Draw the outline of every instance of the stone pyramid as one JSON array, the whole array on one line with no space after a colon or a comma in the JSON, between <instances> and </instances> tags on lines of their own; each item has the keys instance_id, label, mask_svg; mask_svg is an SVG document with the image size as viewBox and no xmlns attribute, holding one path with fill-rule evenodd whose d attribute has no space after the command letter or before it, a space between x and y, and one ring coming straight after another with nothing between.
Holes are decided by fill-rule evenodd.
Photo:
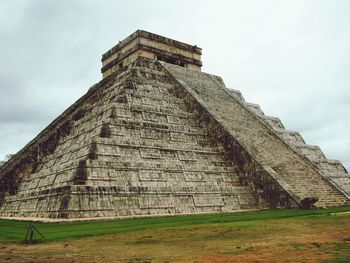
<instances>
[{"instance_id":1,"label":"stone pyramid","mask_svg":"<svg viewBox=\"0 0 350 263\"><path fill-rule=\"evenodd\" d=\"M299 133L286 130L279 119L265 115L258 105L246 102L239 91L227 89L220 77L201 72L201 52L200 48L147 32L138 30L104 54L102 60L103 80L91 87L89 91L64 112L28 144L0 168L0 217L82 218L91 217L130 217L238 211L274 207L322 207L346 205L350 203L350 176L339 161L328 160L317 146L307 145Z\"/></svg>"}]
</instances>

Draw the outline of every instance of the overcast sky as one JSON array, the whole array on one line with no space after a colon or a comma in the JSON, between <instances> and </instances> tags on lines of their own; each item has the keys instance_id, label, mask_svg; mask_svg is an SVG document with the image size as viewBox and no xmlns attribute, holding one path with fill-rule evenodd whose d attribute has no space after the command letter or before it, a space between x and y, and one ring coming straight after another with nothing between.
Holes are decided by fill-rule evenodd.
<instances>
[{"instance_id":1,"label":"overcast sky","mask_svg":"<svg viewBox=\"0 0 350 263\"><path fill-rule=\"evenodd\" d=\"M143 1L82 1L62 0L58 1L36 0L1 0L0 8L0 159L4 159L6 154L15 153L34 137L56 117L87 91L89 87L100 80L101 54L136 30L142 29L198 46L203 48L203 71L221 76L228 87L240 90L247 101L260 104L266 114L279 117L288 129L299 131L309 144L319 145L329 159L340 159L350 170L350 1L293 0L221 1L188 0L180 1L151 0Z\"/></svg>"}]
</instances>

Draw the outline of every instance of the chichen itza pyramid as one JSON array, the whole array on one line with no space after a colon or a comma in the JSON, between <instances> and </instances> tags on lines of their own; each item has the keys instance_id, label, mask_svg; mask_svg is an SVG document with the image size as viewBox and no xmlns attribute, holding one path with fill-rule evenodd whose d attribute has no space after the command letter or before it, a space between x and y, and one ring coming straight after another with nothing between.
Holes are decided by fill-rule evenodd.
<instances>
[{"instance_id":1,"label":"chichen itza pyramid","mask_svg":"<svg viewBox=\"0 0 350 263\"><path fill-rule=\"evenodd\" d=\"M0 168L0 217L77 218L96 217L126 217L222 212L275 207L326 207L350 204L350 177L341 162L326 159L319 147L306 144L299 133L286 130L278 118L265 115L258 105L246 102L239 91L226 88L221 78L201 71L201 48L139 30L115 46L102 56L102 66L103 79L89 89L87 93L65 111L37 136Z\"/></svg>"}]
</instances>

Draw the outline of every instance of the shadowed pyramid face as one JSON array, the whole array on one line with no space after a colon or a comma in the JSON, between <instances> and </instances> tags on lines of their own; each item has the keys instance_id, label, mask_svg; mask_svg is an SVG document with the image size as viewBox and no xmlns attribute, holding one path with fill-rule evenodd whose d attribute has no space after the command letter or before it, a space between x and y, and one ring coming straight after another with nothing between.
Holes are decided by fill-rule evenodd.
<instances>
[{"instance_id":1,"label":"shadowed pyramid face","mask_svg":"<svg viewBox=\"0 0 350 263\"><path fill-rule=\"evenodd\" d=\"M0 216L48 217L59 218L146 216L198 213L225 212L272 207L319 207L349 204L350 188L350 177L340 162L327 160L318 147L306 145L300 134L286 130L278 118L266 116L258 105L246 102L240 92L227 89L220 77L201 72L200 49L189 45L143 31L137 31L105 54L102 59L104 79L94 86L80 99L69 108L32 141L0 168Z\"/></svg>"},{"instance_id":2,"label":"shadowed pyramid face","mask_svg":"<svg viewBox=\"0 0 350 263\"><path fill-rule=\"evenodd\" d=\"M102 67L101 71L103 75L103 78L107 77L119 68L129 65L139 57L143 57L156 60L163 61L190 69L201 71L202 62L201 61L201 49L196 46L193 46L155 34L140 30L138 30L105 53L102 57Z\"/></svg>"}]
</instances>

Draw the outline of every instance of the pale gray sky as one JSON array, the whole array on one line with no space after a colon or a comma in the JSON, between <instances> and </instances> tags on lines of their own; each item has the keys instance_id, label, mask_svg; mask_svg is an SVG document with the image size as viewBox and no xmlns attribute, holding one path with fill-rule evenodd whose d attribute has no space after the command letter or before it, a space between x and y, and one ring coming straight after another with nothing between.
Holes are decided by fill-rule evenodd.
<instances>
[{"instance_id":1,"label":"pale gray sky","mask_svg":"<svg viewBox=\"0 0 350 263\"><path fill-rule=\"evenodd\" d=\"M15 153L34 137L56 117L87 91L89 87L100 80L100 58L103 53L137 29L142 29L203 47L203 71L221 76L228 87L240 90L248 101L260 104L266 114L280 117L287 128L301 132L307 143L319 145L329 159L340 159L350 169L350 1L302 0L211 1L199 0L164 1L159 0L137 1L88 1L2 0L0 6L0 160L8 153Z\"/></svg>"}]
</instances>

